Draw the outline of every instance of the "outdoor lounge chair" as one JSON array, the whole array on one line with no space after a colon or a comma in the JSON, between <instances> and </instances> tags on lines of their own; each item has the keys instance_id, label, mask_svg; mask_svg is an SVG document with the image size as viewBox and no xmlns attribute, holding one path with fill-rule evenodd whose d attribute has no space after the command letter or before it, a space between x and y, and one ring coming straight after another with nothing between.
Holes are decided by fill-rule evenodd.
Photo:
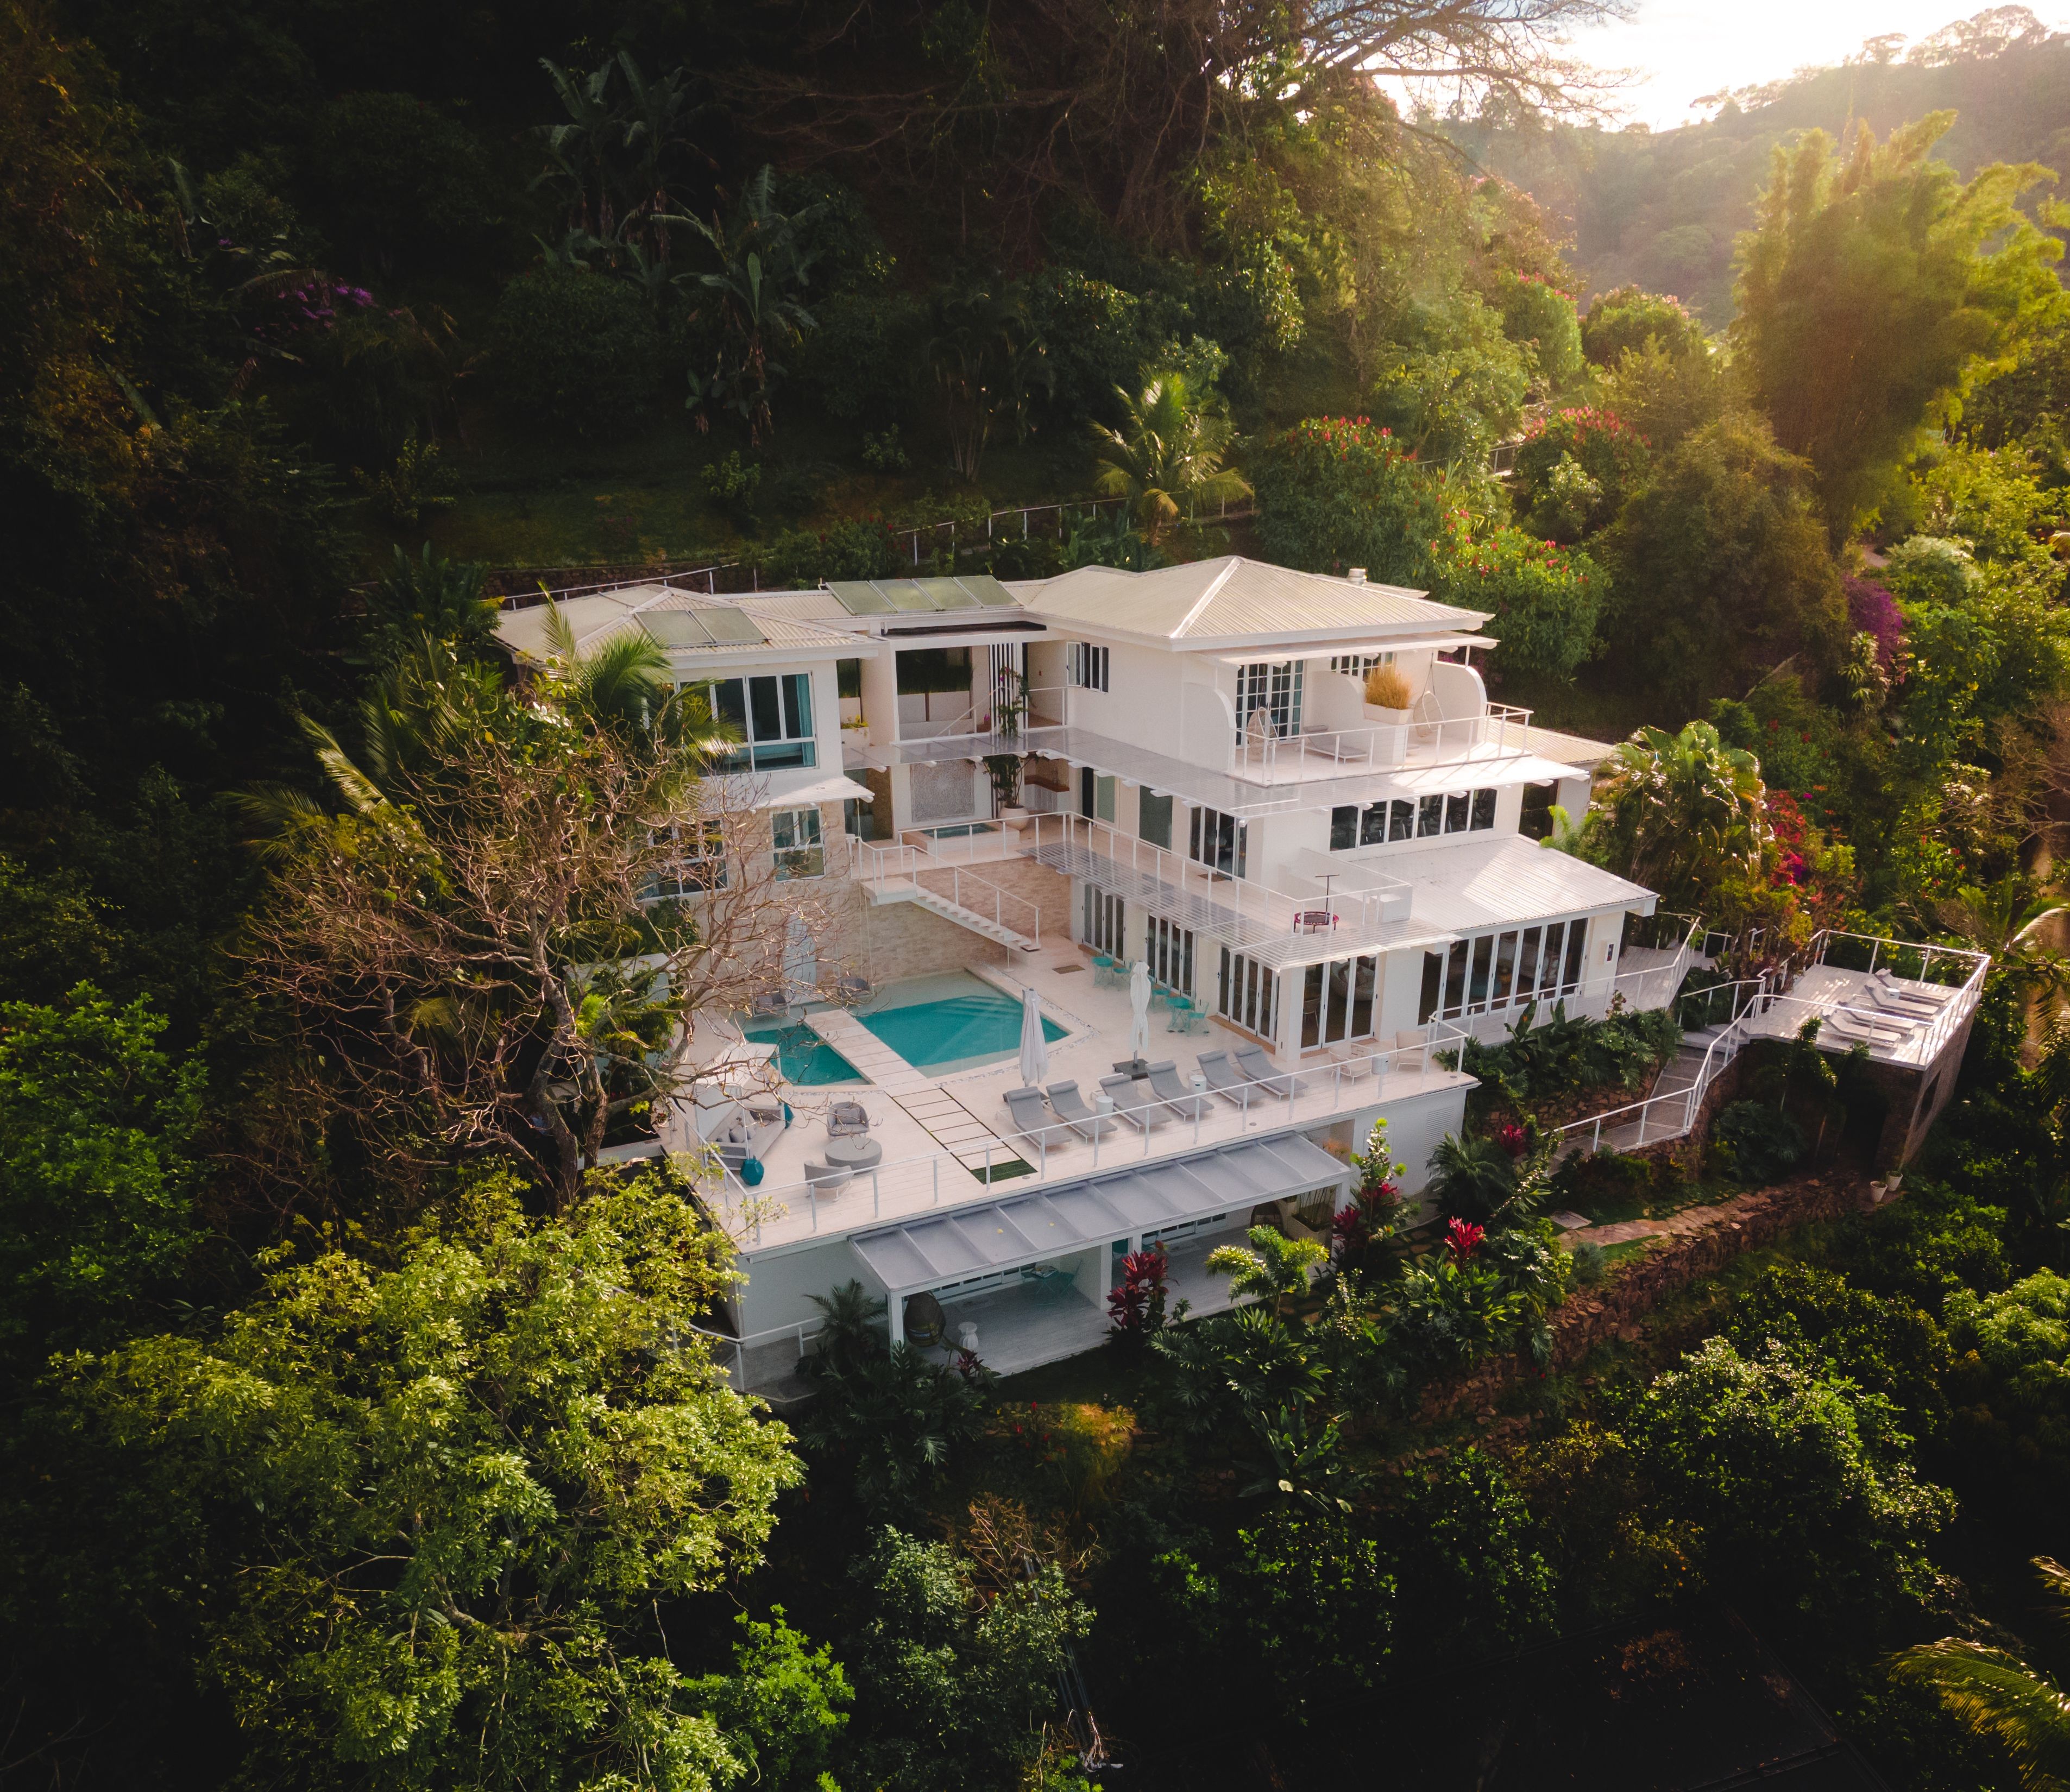
<instances>
[{"instance_id":1,"label":"outdoor lounge chair","mask_svg":"<svg viewBox=\"0 0 2070 1792\"><path fill-rule=\"evenodd\" d=\"M1197 1060L1200 1072L1205 1077L1210 1089L1242 1107L1247 1107L1255 1093L1243 1075L1233 1066L1225 1049L1201 1054Z\"/></svg>"},{"instance_id":2,"label":"outdoor lounge chair","mask_svg":"<svg viewBox=\"0 0 2070 1792\"><path fill-rule=\"evenodd\" d=\"M1923 985L1903 986L1886 966L1870 974L1869 983L1901 999L1937 1010L1951 998L1954 991L1945 990L1937 992Z\"/></svg>"},{"instance_id":3,"label":"outdoor lounge chair","mask_svg":"<svg viewBox=\"0 0 2070 1792\"><path fill-rule=\"evenodd\" d=\"M859 1102L850 1100L837 1100L832 1104L828 1117L827 1129L829 1137L864 1135L869 1132L872 1125L867 1109Z\"/></svg>"},{"instance_id":4,"label":"outdoor lounge chair","mask_svg":"<svg viewBox=\"0 0 2070 1792\"><path fill-rule=\"evenodd\" d=\"M1937 1002L1915 1001L1904 992L1890 989L1871 978L1850 1001L1858 1006L1864 1002L1869 1009L1889 1016L1895 1024L1920 1023L1933 1018L1940 1012Z\"/></svg>"},{"instance_id":5,"label":"outdoor lounge chair","mask_svg":"<svg viewBox=\"0 0 2070 1792\"><path fill-rule=\"evenodd\" d=\"M1098 1114L1085 1103L1075 1080L1049 1084L1047 1092L1050 1106L1060 1120L1089 1141L1101 1138L1115 1128L1115 1120Z\"/></svg>"},{"instance_id":6,"label":"outdoor lounge chair","mask_svg":"<svg viewBox=\"0 0 2070 1792\"><path fill-rule=\"evenodd\" d=\"M1237 1047L1233 1055L1235 1063L1246 1077L1262 1086L1264 1092L1290 1099L1302 1085L1299 1078L1291 1075L1276 1072L1261 1047L1254 1045Z\"/></svg>"},{"instance_id":7,"label":"outdoor lounge chair","mask_svg":"<svg viewBox=\"0 0 2070 1792\"><path fill-rule=\"evenodd\" d=\"M1202 1117L1209 1104L1205 1096L1181 1083L1173 1060L1164 1060L1148 1064L1145 1075L1152 1093L1181 1120L1193 1121Z\"/></svg>"},{"instance_id":8,"label":"outdoor lounge chair","mask_svg":"<svg viewBox=\"0 0 2070 1792\"><path fill-rule=\"evenodd\" d=\"M1916 1029L1915 1024L1888 1024L1835 1010L1821 1016L1821 1035L1829 1035L1850 1041L1893 1047L1902 1045Z\"/></svg>"},{"instance_id":9,"label":"outdoor lounge chair","mask_svg":"<svg viewBox=\"0 0 2070 1792\"><path fill-rule=\"evenodd\" d=\"M1117 1073L1100 1079L1100 1089L1113 1100L1117 1116L1142 1131L1147 1131L1152 1126L1167 1124L1173 1115L1163 1102L1139 1091L1135 1078Z\"/></svg>"},{"instance_id":10,"label":"outdoor lounge chair","mask_svg":"<svg viewBox=\"0 0 2070 1792\"><path fill-rule=\"evenodd\" d=\"M1040 1089L1025 1087L1006 1091L1003 1098L1011 1116L1009 1132L1038 1146L1045 1143L1052 1122Z\"/></svg>"},{"instance_id":11,"label":"outdoor lounge chair","mask_svg":"<svg viewBox=\"0 0 2070 1792\"><path fill-rule=\"evenodd\" d=\"M1389 1053L1389 1061L1393 1069L1401 1072L1413 1069L1420 1074L1427 1067L1428 1047L1426 1036L1420 1030L1405 1029L1397 1032Z\"/></svg>"}]
</instances>

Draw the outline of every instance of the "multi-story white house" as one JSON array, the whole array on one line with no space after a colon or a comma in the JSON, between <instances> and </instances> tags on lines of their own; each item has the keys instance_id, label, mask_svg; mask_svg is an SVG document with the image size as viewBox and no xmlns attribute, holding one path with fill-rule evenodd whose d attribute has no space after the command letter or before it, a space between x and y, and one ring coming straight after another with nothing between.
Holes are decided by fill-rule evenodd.
<instances>
[{"instance_id":1,"label":"multi-story white house","mask_svg":"<svg viewBox=\"0 0 2070 1792\"><path fill-rule=\"evenodd\" d=\"M1651 892L1540 843L1556 803L1578 814L1602 746L1533 728L1528 712L1489 702L1475 658L1488 617L1394 588L1226 557L1139 574L1099 567L1010 585L984 576L861 582L725 599L643 586L575 598L562 607L580 642L643 628L742 735L731 771L763 812L777 875L813 896L815 937L770 944L788 961L762 1014L710 1018L714 1070L702 1097L664 1129L672 1146L714 1143L728 1165L708 1199L738 1241L747 1281L730 1312L742 1382L778 1389L820 1320L812 1300L853 1279L887 1302L892 1332L953 1343L972 1325L984 1360L1010 1372L1096 1344L1119 1256L1151 1241L1166 1246L1173 1292L1209 1309L1227 1296L1200 1266L1209 1249L1269 1206L1286 1225L1324 1229L1352 1179L1344 1157L1384 1115L1412 1192L1473 1084L1436 1056L1466 1030L1491 1036L1532 1002L1587 1013L1671 999L1684 968L1678 954L1627 946L1627 917L1652 913ZM1024 1094L1017 1048L1031 990L1048 1035L1045 1087L1071 1080L1091 1115ZM1156 982L1152 1081L1134 1077L1127 967L1143 961ZM543 651L543 610L506 614L501 637L520 657ZM1368 705L1365 673L1391 663L1408 687L1405 711ZM685 892L715 875L687 842Z\"/></svg>"}]
</instances>

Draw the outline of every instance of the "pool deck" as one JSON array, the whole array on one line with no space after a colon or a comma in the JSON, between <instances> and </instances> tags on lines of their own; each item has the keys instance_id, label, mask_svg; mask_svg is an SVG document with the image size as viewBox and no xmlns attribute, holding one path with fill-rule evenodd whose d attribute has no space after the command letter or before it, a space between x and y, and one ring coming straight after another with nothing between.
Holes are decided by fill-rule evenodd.
<instances>
[{"instance_id":1,"label":"pool deck","mask_svg":"<svg viewBox=\"0 0 2070 1792\"><path fill-rule=\"evenodd\" d=\"M1197 1120L1175 1120L1145 1133L1124 1125L1096 1142L1056 1125L1034 1144L1012 1135L1003 1094L1022 1082L1016 1058L937 1076L909 1065L844 1010L829 1009L806 1017L815 1031L872 1079L870 1083L783 1088L796 1118L763 1157L764 1181L750 1191L730 1178L706 1181L705 1196L715 1217L739 1243L761 1249L844 1233L996 1193L1006 1194L1090 1173L1299 1127L1307 1129L1377 1104L1468 1084L1472 1080L1425 1061L1418 1067L1352 1076L1319 1052L1303 1060L1300 1085L1291 1100L1257 1093L1244 1104L1212 1097ZM972 971L1017 1001L1023 982L1035 989L1045 1014L1069 1031L1049 1045L1045 1084L1074 1080L1090 1105L1116 1061L1127 1058L1131 1013L1126 989L1096 987L1089 956L1074 946L1049 949L1012 967L977 967ZM884 1156L879 1166L816 1198L805 1186L805 1165L824 1161L825 1116L834 1100L861 1103ZM1198 1054L1257 1042L1212 1018L1190 1037L1169 1032L1169 1014L1153 1008L1150 1058L1176 1059L1182 1081L1190 1078ZM685 1149L690 1142L678 1117L666 1135L670 1149Z\"/></svg>"}]
</instances>

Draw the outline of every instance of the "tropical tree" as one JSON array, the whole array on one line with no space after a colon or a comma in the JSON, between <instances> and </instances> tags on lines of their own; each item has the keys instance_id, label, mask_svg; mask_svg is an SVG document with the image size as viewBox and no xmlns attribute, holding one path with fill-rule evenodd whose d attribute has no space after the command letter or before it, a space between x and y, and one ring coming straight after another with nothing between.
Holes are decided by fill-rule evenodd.
<instances>
[{"instance_id":1,"label":"tropical tree","mask_svg":"<svg viewBox=\"0 0 2070 1792\"><path fill-rule=\"evenodd\" d=\"M566 233L558 253L616 269L636 251L665 263L669 258L669 231L679 209L672 190L694 150L690 133L699 112L685 70L679 68L659 79L648 78L630 52L622 50L580 77L542 58L542 67L566 116L539 129L550 164L532 184L553 192L562 203Z\"/></svg>"},{"instance_id":2,"label":"tropical tree","mask_svg":"<svg viewBox=\"0 0 2070 1792\"><path fill-rule=\"evenodd\" d=\"M1697 912L1710 892L1729 878L1750 879L1760 874L1773 845L1758 760L1752 753L1725 746L1712 724L1692 720L1677 734L1644 727L1617 747L1599 791L1579 830L1562 835L1557 844L1658 892L1664 905Z\"/></svg>"},{"instance_id":3,"label":"tropical tree","mask_svg":"<svg viewBox=\"0 0 2070 1792\"><path fill-rule=\"evenodd\" d=\"M1152 541L1183 514L1192 517L1201 502L1221 503L1250 496L1251 488L1223 463L1235 431L1233 423L1192 390L1184 374L1169 370L1152 376L1139 396L1114 389L1124 421L1119 430L1094 421L1090 427L1102 453L1096 463L1095 486L1103 495L1123 497Z\"/></svg>"},{"instance_id":4,"label":"tropical tree","mask_svg":"<svg viewBox=\"0 0 2070 1792\"><path fill-rule=\"evenodd\" d=\"M1880 145L1864 120L1843 152L1820 131L1774 153L1770 183L1758 204L1756 229L1741 240L1734 341L1755 394L1783 449L1812 463L1831 537L1838 542L1901 491L1902 465L1922 426L1948 410L1972 364L1989 361L2064 312L2064 299L2052 269L2062 249L2039 226L2060 219L2053 205L2028 216L2020 202L2052 176L2036 165L1988 166L1966 183L1933 149L1956 120L1943 111L1898 128Z\"/></svg>"},{"instance_id":5,"label":"tropical tree","mask_svg":"<svg viewBox=\"0 0 2070 1792\"><path fill-rule=\"evenodd\" d=\"M817 254L807 240L807 228L824 208L818 204L786 214L774 203L774 167L767 164L749 180L730 219L671 216L657 222L683 224L703 240L716 266L673 277L692 297L689 322L706 341L711 372L690 371L688 405L702 429L708 427L711 406L732 410L747 422L751 443L758 446L774 427L769 394L787 371L772 356L818 326L802 297Z\"/></svg>"},{"instance_id":6,"label":"tropical tree","mask_svg":"<svg viewBox=\"0 0 2070 1792\"><path fill-rule=\"evenodd\" d=\"M1249 1246L1222 1246L1210 1252L1205 1265L1210 1272L1229 1275L1231 1300L1250 1297L1270 1301L1273 1313L1281 1314L1287 1300L1306 1293L1309 1285L1311 1272L1328 1262L1328 1248L1314 1239L1288 1239L1271 1226L1259 1225L1248 1229Z\"/></svg>"},{"instance_id":7,"label":"tropical tree","mask_svg":"<svg viewBox=\"0 0 2070 1792\"><path fill-rule=\"evenodd\" d=\"M954 469L965 480L975 481L995 423L1004 418L1025 431L1029 404L1037 387L1053 390L1053 375L1045 339L1021 290L1005 283L966 275L947 287L935 298L926 357L943 398Z\"/></svg>"},{"instance_id":8,"label":"tropical tree","mask_svg":"<svg viewBox=\"0 0 2070 1792\"><path fill-rule=\"evenodd\" d=\"M1949 1637L1905 1650L1892 1664L1896 1677L1931 1691L1957 1719L1974 1733L1996 1741L2011 1755L2026 1792L2058 1792L2070 1783L2070 1700L2056 1680L2011 1652L1965 1639ZM2058 1602L2070 1601L2070 1571L2048 1557L2035 1557L2031 1562L2046 1590Z\"/></svg>"},{"instance_id":9,"label":"tropical tree","mask_svg":"<svg viewBox=\"0 0 2070 1792\"><path fill-rule=\"evenodd\" d=\"M70 1360L47 1394L51 1474L89 1496L37 1514L48 1527L39 1573L65 1573L85 1555L117 1563L125 1620L179 1639L200 1681L234 1716L244 1771L256 1780L358 1776L407 1761L397 1784L516 1788L611 1783L657 1792L735 1782L759 1749L713 1720L714 1705L747 1722L761 1701L687 1681L671 1662L659 1611L752 1567L771 1532L777 1495L803 1478L785 1432L728 1386L698 1327L731 1280L723 1244L673 1190L652 1178L590 1191L563 1219L527 1219L514 1178L477 1180L450 1228L401 1240L387 1267L335 1250L274 1266L256 1300L215 1323ZM789 1633L763 1639L786 1658L802 1710L838 1696L835 1671ZM776 1671L766 1646L755 1674Z\"/></svg>"},{"instance_id":10,"label":"tropical tree","mask_svg":"<svg viewBox=\"0 0 2070 1792\"><path fill-rule=\"evenodd\" d=\"M1763 424L1743 414L1729 414L1688 435L1664 458L1598 542L1618 594L1610 631L1619 647L1614 668L1635 688L1688 715L1718 695L1738 697L1779 666L1792 663L1812 675L1838 661L1849 635L1845 599L1812 492L1812 468L1780 447Z\"/></svg>"},{"instance_id":11,"label":"tropical tree","mask_svg":"<svg viewBox=\"0 0 2070 1792\"><path fill-rule=\"evenodd\" d=\"M622 635L585 653L554 612L546 624L550 647L527 700L505 691L494 669L433 640L379 679L362 706L358 756L321 726L309 725L333 806L292 790L262 790L245 802L279 877L249 927L245 956L256 989L273 999L300 1075L402 1163L422 1153L512 1149L536 1161L562 1203L571 1201L614 1127L640 1125L685 1084L689 1014L705 1005L744 1010L788 917L771 918L772 872L755 816L704 769L731 741L693 693L674 687L661 651L644 635ZM682 902L656 902L657 890L682 887L682 831L723 847L729 870Z\"/></svg>"}]
</instances>

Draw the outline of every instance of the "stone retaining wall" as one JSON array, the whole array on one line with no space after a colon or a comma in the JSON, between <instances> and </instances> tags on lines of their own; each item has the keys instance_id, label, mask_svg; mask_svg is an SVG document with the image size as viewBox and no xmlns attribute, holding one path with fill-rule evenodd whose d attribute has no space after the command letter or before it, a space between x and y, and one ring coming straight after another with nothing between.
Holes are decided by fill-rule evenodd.
<instances>
[{"instance_id":1,"label":"stone retaining wall","mask_svg":"<svg viewBox=\"0 0 2070 1792\"><path fill-rule=\"evenodd\" d=\"M1593 1288L1577 1288L1552 1316L1552 1370L1571 1368L1600 1343L1635 1335L1638 1323L1668 1298L1701 1278L1716 1273L1742 1252L1767 1245L1801 1226L1867 1210L1873 1204L1868 1183L1856 1174L1825 1171L1720 1203L1705 1223L1680 1233L1667 1235L1643 1253L1619 1264L1607 1281ZM1432 1387L1423 1398L1418 1418L1436 1421L1465 1409L1488 1408L1513 1382L1538 1378L1538 1366L1519 1355L1491 1359L1468 1375Z\"/></svg>"}]
</instances>

